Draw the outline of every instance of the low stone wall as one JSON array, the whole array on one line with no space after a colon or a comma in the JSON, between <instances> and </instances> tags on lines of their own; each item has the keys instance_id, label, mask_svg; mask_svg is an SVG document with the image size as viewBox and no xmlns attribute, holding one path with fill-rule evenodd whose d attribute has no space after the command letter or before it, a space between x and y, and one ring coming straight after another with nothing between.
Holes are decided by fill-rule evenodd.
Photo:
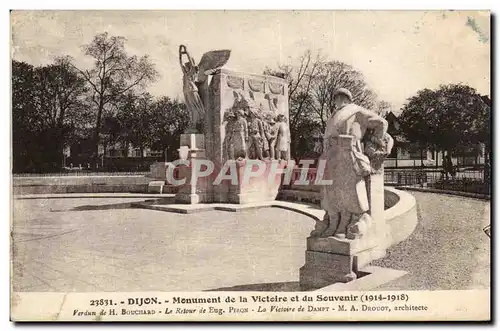
<instances>
[{"instance_id":1,"label":"low stone wall","mask_svg":"<svg viewBox=\"0 0 500 331\"><path fill-rule=\"evenodd\" d=\"M477 193L473 193L453 190L445 190L432 188L428 187L406 186L399 186L398 188L401 190L405 190L412 191L432 193L443 194L455 196L459 196L463 197L479 199L484 200L491 200L491 196L489 195Z\"/></svg>"},{"instance_id":2,"label":"low stone wall","mask_svg":"<svg viewBox=\"0 0 500 331\"><path fill-rule=\"evenodd\" d=\"M12 181L13 185L13 195L32 194L72 193L124 193L128 192L135 193L146 193L148 188L148 183L153 179L143 176L62 176L58 177L13 177Z\"/></svg>"},{"instance_id":3,"label":"low stone wall","mask_svg":"<svg viewBox=\"0 0 500 331\"><path fill-rule=\"evenodd\" d=\"M407 192L388 187L384 187L384 192L385 207L384 216L386 221L391 230L391 246L403 241L411 235L415 229L418 223L417 206L416 200L414 196Z\"/></svg>"},{"instance_id":4,"label":"low stone wall","mask_svg":"<svg viewBox=\"0 0 500 331\"><path fill-rule=\"evenodd\" d=\"M387 223L391 230L391 246L396 244L408 238L414 230L418 222L416 203L415 197L407 192L395 189L391 187L384 187L384 204L385 208L384 215ZM281 200L307 202L318 205L320 204L321 195L320 192L310 190L286 189L282 189L278 197Z\"/></svg>"},{"instance_id":5,"label":"low stone wall","mask_svg":"<svg viewBox=\"0 0 500 331\"><path fill-rule=\"evenodd\" d=\"M384 187L384 209L386 210L394 206L398 203L400 199L400 195L395 192L394 191L392 188L388 187Z\"/></svg>"}]
</instances>

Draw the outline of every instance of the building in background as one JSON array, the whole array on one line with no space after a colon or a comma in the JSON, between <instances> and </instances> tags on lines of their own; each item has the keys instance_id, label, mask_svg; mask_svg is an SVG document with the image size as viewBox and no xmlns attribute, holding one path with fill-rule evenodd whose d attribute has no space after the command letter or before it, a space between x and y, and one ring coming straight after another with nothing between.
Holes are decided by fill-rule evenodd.
<instances>
[{"instance_id":1,"label":"building in background","mask_svg":"<svg viewBox=\"0 0 500 331\"><path fill-rule=\"evenodd\" d=\"M392 152L384 163L385 168L398 167L421 167L422 165L428 167L442 167L444 157L446 153L442 151L436 151L426 148L422 148L416 143L409 142L401 133L400 125L397 116L392 112L388 112L385 117L388 122L388 133L394 138L394 147ZM455 166L471 166L484 164L485 158L485 148L484 144L477 144L479 145L457 146L456 150L452 155L452 161Z\"/></svg>"}]
</instances>

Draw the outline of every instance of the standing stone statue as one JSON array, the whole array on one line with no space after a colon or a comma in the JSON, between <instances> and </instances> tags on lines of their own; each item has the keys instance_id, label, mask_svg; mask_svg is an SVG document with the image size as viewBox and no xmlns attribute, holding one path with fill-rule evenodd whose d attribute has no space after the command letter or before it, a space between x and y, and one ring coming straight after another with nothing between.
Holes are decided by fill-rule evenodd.
<instances>
[{"instance_id":1,"label":"standing stone statue","mask_svg":"<svg viewBox=\"0 0 500 331\"><path fill-rule=\"evenodd\" d=\"M264 122L264 126L265 140L267 143L264 148L265 151L264 156L267 157L272 160L275 159L276 155L275 151L278 128L272 115L269 115Z\"/></svg>"},{"instance_id":2,"label":"standing stone statue","mask_svg":"<svg viewBox=\"0 0 500 331\"><path fill-rule=\"evenodd\" d=\"M270 153L269 148L270 148L268 136L268 131L270 130L269 117L267 114L265 117L264 115L263 122L262 120L264 134L263 141L263 158L269 158Z\"/></svg>"},{"instance_id":3,"label":"standing stone statue","mask_svg":"<svg viewBox=\"0 0 500 331\"><path fill-rule=\"evenodd\" d=\"M208 76L216 72L221 67L227 63L230 55L230 50L221 50L211 51L204 54L201 59L198 66L195 61L188 52L186 46L180 44L179 49L179 59L181 68L183 72L183 91L185 102L190 113L190 121L187 129L187 133L203 133L204 114L208 106ZM187 56L187 62L183 62L183 56Z\"/></svg>"},{"instance_id":4,"label":"standing stone statue","mask_svg":"<svg viewBox=\"0 0 500 331\"><path fill-rule=\"evenodd\" d=\"M224 147L226 155L228 160L234 160L240 158L247 158L247 152L248 130L248 125L246 120L242 109L232 109L228 112L226 128L226 133L224 141Z\"/></svg>"},{"instance_id":5,"label":"standing stone statue","mask_svg":"<svg viewBox=\"0 0 500 331\"><path fill-rule=\"evenodd\" d=\"M251 159L256 159L263 160L263 153L264 143L263 141L265 137L264 126L263 122L260 117L260 115L255 108L249 108L249 122L248 126L249 134L249 155Z\"/></svg>"},{"instance_id":6,"label":"standing stone statue","mask_svg":"<svg viewBox=\"0 0 500 331\"><path fill-rule=\"evenodd\" d=\"M392 144L387 134L387 121L373 112L352 103L353 99L351 92L346 89L339 89L334 94L336 109L328 120L323 142L324 143L323 152L320 159L326 161L325 173L322 178L333 181L331 185L322 186L322 197L321 206L326 212L323 222L317 222L315 230L311 233L311 237L325 237L334 236L338 238L357 239L366 233L372 220L368 213L369 204L365 180L373 171L371 161L365 153L367 151L380 160L389 154ZM363 141L368 131L370 135L368 145L363 147Z\"/></svg>"},{"instance_id":7,"label":"standing stone statue","mask_svg":"<svg viewBox=\"0 0 500 331\"><path fill-rule=\"evenodd\" d=\"M290 160L290 145L291 141L290 132L287 122L287 118L283 114L279 114L276 118L277 126L276 152L276 158L279 160Z\"/></svg>"}]
</instances>

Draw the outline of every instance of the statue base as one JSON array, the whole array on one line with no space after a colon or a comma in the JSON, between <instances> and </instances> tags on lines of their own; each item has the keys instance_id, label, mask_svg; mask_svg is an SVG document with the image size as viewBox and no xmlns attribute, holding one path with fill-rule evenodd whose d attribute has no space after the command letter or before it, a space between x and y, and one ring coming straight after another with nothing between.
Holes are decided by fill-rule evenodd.
<instances>
[{"instance_id":1,"label":"statue base","mask_svg":"<svg viewBox=\"0 0 500 331\"><path fill-rule=\"evenodd\" d=\"M324 287L338 282L345 283L356 279L358 271L373 260L373 253L378 244L374 237L368 235L361 238L353 240L330 237L325 238L315 237L311 237L307 238L307 248L305 261L305 265L300 268L300 284L301 290L309 290Z\"/></svg>"},{"instance_id":2,"label":"statue base","mask_svg":"<svg viewBox=\"0 0 500 331\"><path fill-rule=\"evenodd\" d=\"M212 161L214 166L212 173L206 174L206 167L200 177L195 172L203 167L202 162L193 168L196 159L206 161L211 160L207 154L210 149L205 150L205 136L200 134L181 134L180 141L179 155L180 159L189 161L188 164L182 164L177 165L179 180L185 179L185 183L180 187L174 201L178 203L186 204L209 203L225 203L244 204L274 201L278 195L283 176L288 163L284 161L267 159L262 161L245 159L229 160L222 164L216 161Z\"/></svg>"},{"instance_id":3,"label":"statue base","mask_svg":"<svg viewBox=\"0 0 500 331\"><path fill-rule=\"evenodd\" d=\"M252 173L257 173L257 165L254 160L249 160L244 159L240 160L228 160L230 172L236 170L236 176L232 175L237 182L229 180L223 180L217 188L214 184L214 198L215 202L226 202L240 204L255 203L269 201L274 201L278 195L283 175L281 174L286 166L286 162L281 162L277 160L263 160L260 166L265 167L263 172L257 176L252 176Z\"/></svg>"},{"instance_id":4,"label":"statue base","mask_svg":"<svg viewBox=\"0 0 500 331\"><path fill-rule=\"evenodd\" d=\"M178 166L179 179L185 179L185 183L180 187L175 197L176 203L185 204L194 204L212 202L208 193L208 180L204 177L198 178L193 172L198 170L193 168L191 165L195 159L200 159L204 160L206 157L204 135L200 134L181 134L180 141L179 155L180 159L186 160L190 161L190 165L182 164ZM192 180L193 176L197 179Z\"/></svg>"},{"instance_id":5,"label":"statue base","mask_svg":"<svg viewBox=\"0 0 500 331\"><path fill-rule=\"evenodd\" d=\"M194 193L180 192L176 194L175 198L175 202L181 204L196 204L206 202L207 198L203 195L200 196L200 194Z\"/></svg>"}]
</instances>

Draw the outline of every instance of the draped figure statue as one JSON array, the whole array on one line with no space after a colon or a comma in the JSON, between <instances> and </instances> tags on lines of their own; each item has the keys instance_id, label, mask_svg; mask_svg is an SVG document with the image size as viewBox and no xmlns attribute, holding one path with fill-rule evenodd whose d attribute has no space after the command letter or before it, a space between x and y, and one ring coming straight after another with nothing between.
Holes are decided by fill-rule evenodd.
<instances>
[{"instance_id":1,"label":"draped figure statue","mask_svg":"<svg viewBox=\"0 0 500 331\"><path fill-rule=\"evenodd\" d=\"M371 223L371 217L368 213L369 209L369 204L365 179L376 169L373 167L380 167L383 160L390 152L393 143L391 138L387 133L387 121L373 112L352 103L352 95L347 89L338 89L334 95L336 109L328 120L323 141L323 152L319 160L326 163L323 179L332 181L330 185L321 186L322 194L321 206L325 211L325 219L321 222L317 222L315 230L311 233L311 237L325 237L334 236L338 238L356 239L366 233Z\"/></svg>"}]
</instances>

